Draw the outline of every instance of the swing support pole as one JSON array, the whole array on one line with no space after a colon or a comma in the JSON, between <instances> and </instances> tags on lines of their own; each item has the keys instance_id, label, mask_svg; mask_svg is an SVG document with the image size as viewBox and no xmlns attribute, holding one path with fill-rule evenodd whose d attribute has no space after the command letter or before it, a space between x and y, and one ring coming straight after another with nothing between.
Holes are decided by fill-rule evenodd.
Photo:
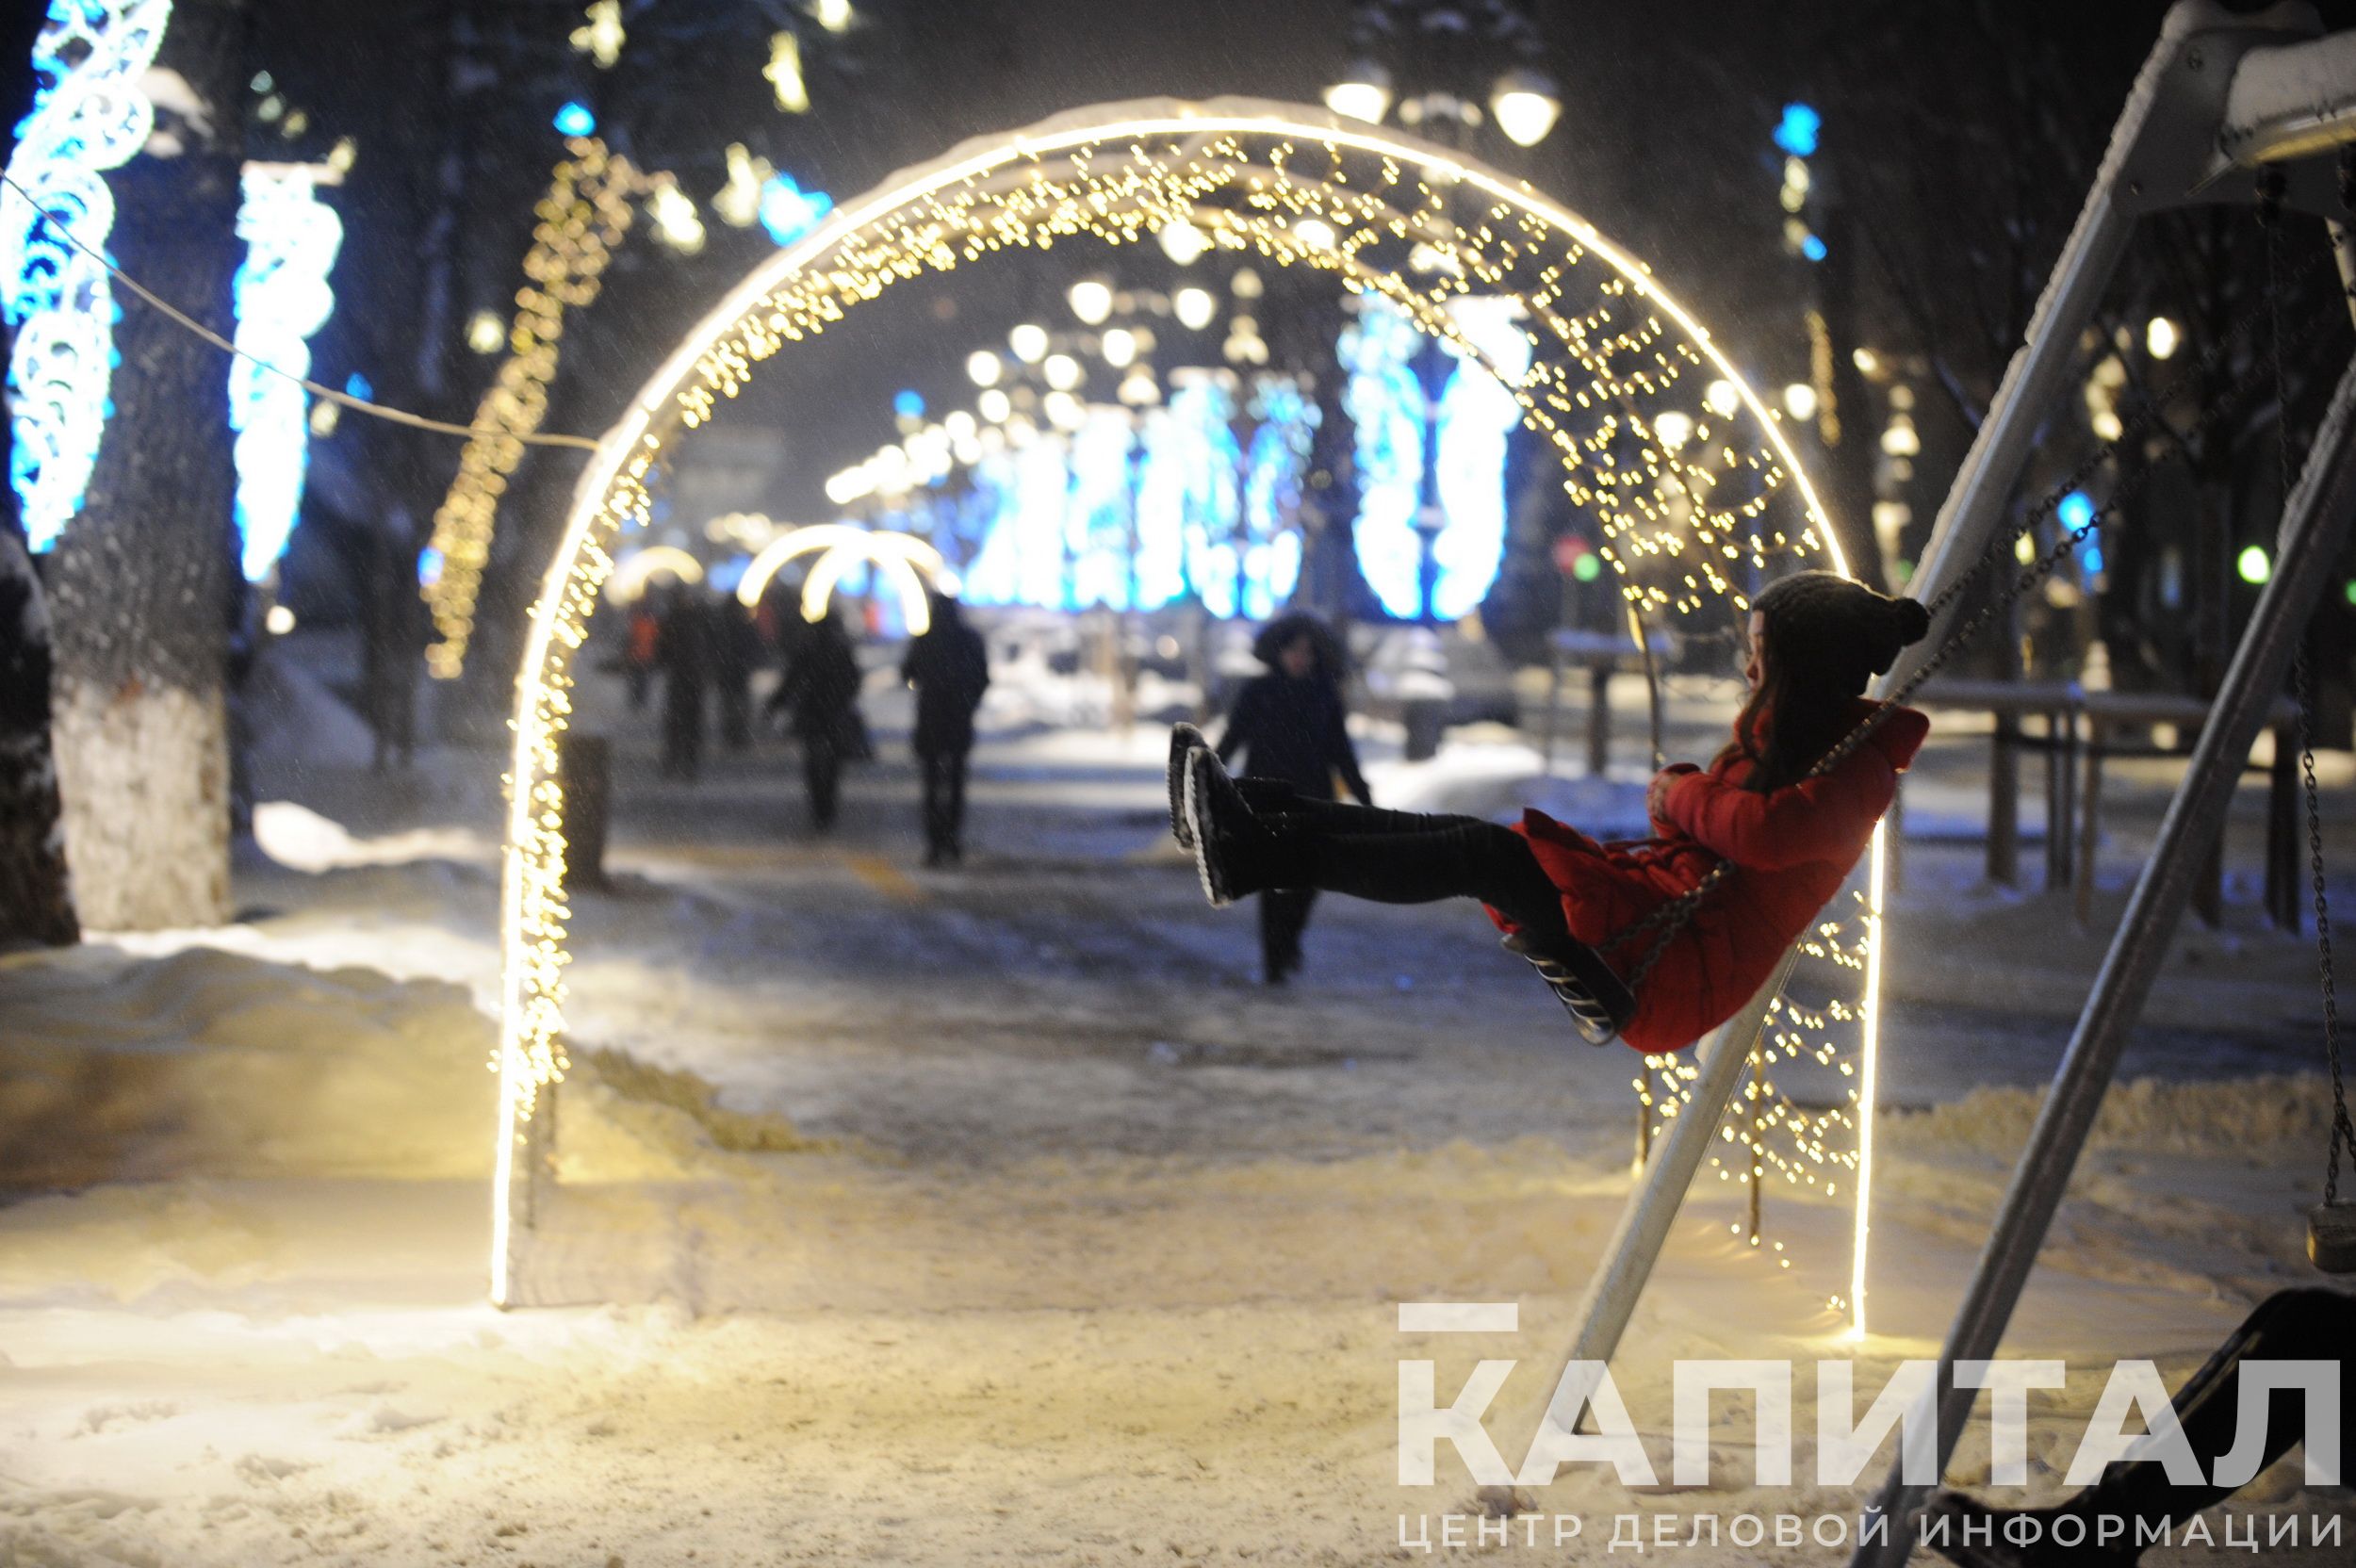
<instances>
[{"instance_id":1,"label":"swing support pole","mask_svg":"<svg viewBox=\"0 0 2356 1568\"><path fill-rule=\"evenodd\" d=\"M1994 1357L2133 1028L2199 879L2204 850L2221 828L2246 758L2356 519L2356 362L2339 382L2305 470L2289 499L2278 539L2278 561L2232 662L2054 1078L1938 1363L1938 1467L1943 1475L1978 1392L1955 1386L1956 1364ZM1900 1568L1913 1546L1925 1487L1905 1485L1895 1466L1873 1505L1893 1523L1883 1543L1859 1546L1852 1568Z\"/></svg>"},{"instance_id":2,"label":"swing support pole","mask_svg":"<svg viewBox=\"0 0 2356 1568\"><path fill-rule=\"evenodd\" d=\"M1793 949L1746 1005L1696 1046L1700 1070L1686 1103L1656 1139L1639 1188L1623 1211L1602 1265L1590 1279L1577 1314L1579 1326L1562 1361L1609 1361L1616 1348L1693 1181L1717 1136L1722 1119L1742 1080L1767 1017L1796 958Z\"/></svg>"}]
</instances>

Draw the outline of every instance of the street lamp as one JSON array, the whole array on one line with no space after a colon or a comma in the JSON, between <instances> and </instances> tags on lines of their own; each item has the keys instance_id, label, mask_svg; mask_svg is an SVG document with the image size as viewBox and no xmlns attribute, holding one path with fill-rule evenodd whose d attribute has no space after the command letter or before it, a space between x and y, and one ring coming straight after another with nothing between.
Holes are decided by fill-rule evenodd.
<instances>
[{"instance_id":1,"label":"street lamp","mask_svg":"<svg viewBox=\"0 0 2356 1568\"><path fill-rule=\"evenodd\" d=\"M1323 101L1333 113L1371 123L1380 123L1388 112L1395 96L1390 74L1377 62L1362 58L1350 64L1342 80L1324 89Z\"/></svg>"},{"instance_id":2,"label":"street lamp","mask_svg":"<svg viewBox=\"0 0 2356 1568\"><path fill-rule=\"evenodd\" d=\"M1550 78L1531 69L1515 67L1497 78L1488 105L1500 131L1513 142L1524 148L1534 146L1548 135L1561 113L1562 104Z\"/></svg>"}]
</instances>

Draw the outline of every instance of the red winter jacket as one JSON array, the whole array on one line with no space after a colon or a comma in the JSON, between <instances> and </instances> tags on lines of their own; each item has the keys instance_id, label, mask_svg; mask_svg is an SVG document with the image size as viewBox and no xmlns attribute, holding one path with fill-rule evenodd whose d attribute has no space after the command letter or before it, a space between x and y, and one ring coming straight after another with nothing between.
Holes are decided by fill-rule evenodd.
<instances>
[{"instance_id":1,"label":"red winter jacket","mask_svg":"<svg viewBox=\"0 0 2356 1568\"><path fill-rule=\"evenodd\" d=\"M1897 776L1909 764L1928 731L1928 719L1919 710L1900 708L1832 773L1761 794L1740 788L1752 764L1739 757L1703 771L1680 764L1652 840L1603 844L1532 808L1518 827L1560 893L1569 928L1579 940L1597 945L1699 882L1722 858L1737 868L1705 900L1670 944L1640 990L1638 1011L1621 1037L1640 1053L1670 1052L1693 1043L1746 1003L1844 881L1895 795ZM1617 966L1633 965L1657 937L1649 933L1605 956ZM1859 698L1852 722L1861 722L1874 705ZM1505 930L1513 925L1492 909L1491 916Z\"/></svg>"}]
</instances>

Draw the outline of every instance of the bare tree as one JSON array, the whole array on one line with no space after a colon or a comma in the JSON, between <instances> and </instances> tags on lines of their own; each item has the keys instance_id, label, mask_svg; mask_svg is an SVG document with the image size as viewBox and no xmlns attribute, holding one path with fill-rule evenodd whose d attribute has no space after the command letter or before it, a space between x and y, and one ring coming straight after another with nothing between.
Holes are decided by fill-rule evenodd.
<instances>
[{"instance_id":1,"label":"bare tree","mask_svg":"<svg viewBox=\"0 0 2356 1568\"><path fill-rule=\"evenodd\" d=\"M54 718L68 843L83 921L105 929L216 923L229 913L229 760L224 704L225 667L235 578L226 370L218 352L149 309L130 303L118 326L114 405L84 508L60 536L52 565L57 659ZM227 336L231 327L230 283L237 259L244 0L179 0L160 48L155 70L174 73L189 91L187 115L163 110L156 141L110 177L120 209L110 246L123 268Z\"/></svg>"}]
</instances>

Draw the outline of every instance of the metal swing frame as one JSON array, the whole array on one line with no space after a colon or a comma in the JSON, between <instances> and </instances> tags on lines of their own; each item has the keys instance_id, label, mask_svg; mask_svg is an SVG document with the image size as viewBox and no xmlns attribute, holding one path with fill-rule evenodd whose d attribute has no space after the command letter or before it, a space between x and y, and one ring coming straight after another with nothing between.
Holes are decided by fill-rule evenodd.
<instances>
[{"instance_id":1,"label":"metal swing frame","mask_svg":"<svg viewBox=\"0 0 2356 1568\"><path fill-rule=\"evenodd\" d=\"M2284 207L2335 219L2342 213L2333 154L2356 139L2356 31L2323 36L2316 14L2303 3L2239 16L2208 0L2178 0L2133 86L2089 192L1988 414L1942 506L1912 590L1926 602L1972 573L2005 536L2007 507L2044 415L2066 389L2076 350L2139 216L2173 207L2254 203L2254 172L2279 172ZM2246 629L2080 1017L1937 1364L1937 1452L1943 1474L1978 1393L1955 1386L1955 1364L1994 1356L2134 1025L2192 895L2204 846L2221 829L2240 770L2356 518L2356 362L2343 374L2278 530L2277 564ZM1618 1346L1685 1196L1710 1148L1795 955L1790 955L1748 1005L1701 1041L1691 1102L1656 1151L1583 1297L1564 1363L1609 1360ZM1851 1568L1900 1568L1913 1549L1926 1488L1906 1486L1894 1464L1873 1506L1893 1523L1883 1539L1859 1544ZM1903 686L1954 629L1953 604L1881 683L1878 695ZM2330 229L2343 282L2356 289L2356 239L2335 220Z\"/></svg>"}]
</instances>

